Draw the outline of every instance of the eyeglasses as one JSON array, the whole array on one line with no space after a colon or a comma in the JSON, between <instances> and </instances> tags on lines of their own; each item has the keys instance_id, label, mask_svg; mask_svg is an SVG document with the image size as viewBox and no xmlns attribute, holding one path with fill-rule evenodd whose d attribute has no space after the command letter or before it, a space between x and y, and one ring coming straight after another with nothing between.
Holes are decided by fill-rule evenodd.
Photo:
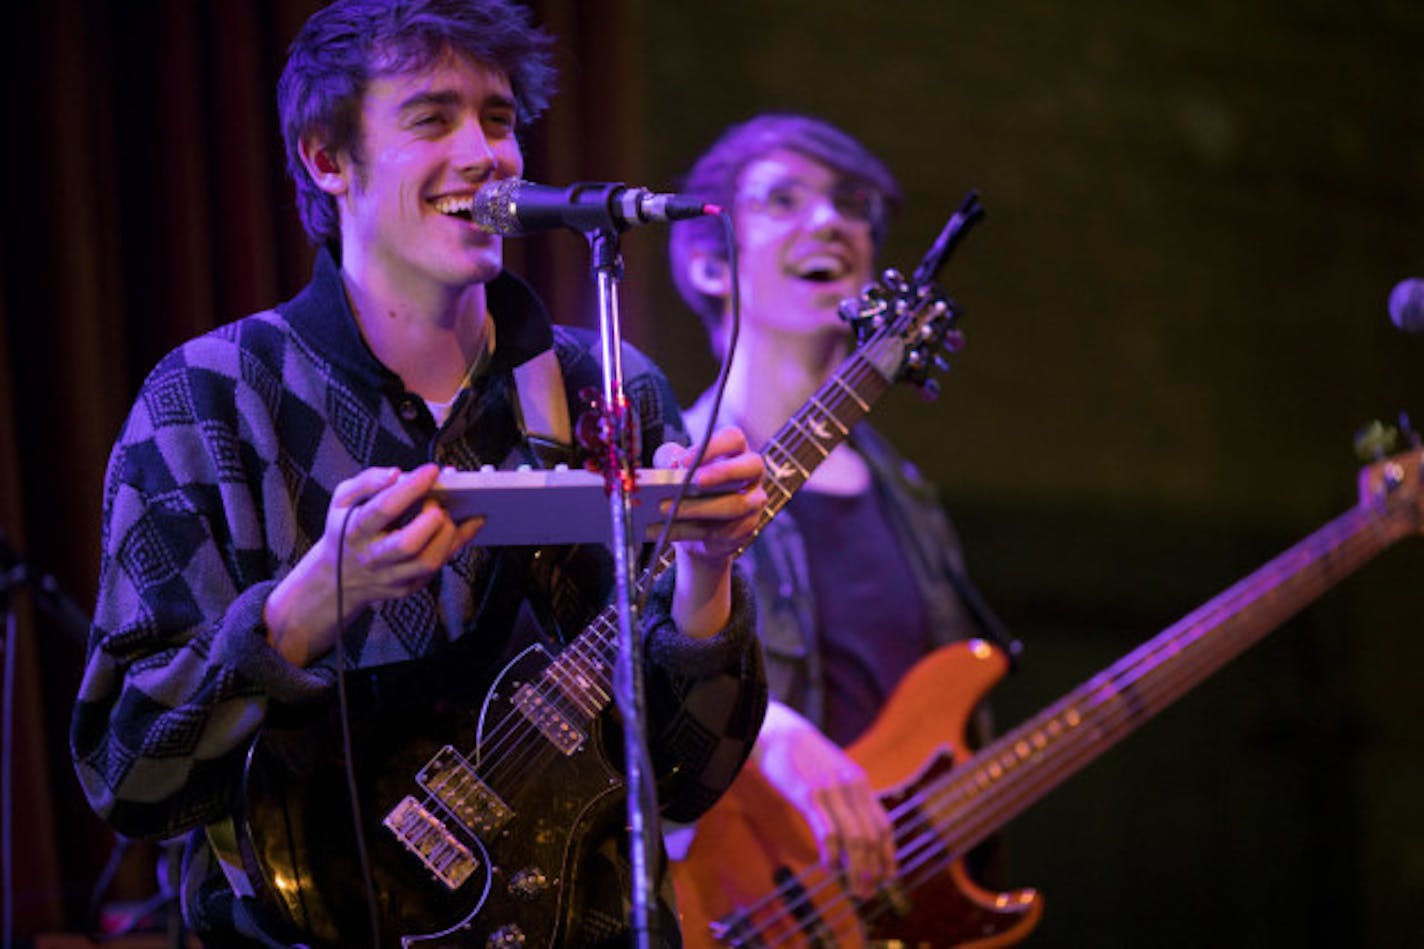
<instances>
[{"instance_id":1,"label":"eyeglasses","mask_svg":"<svg viewBox=\"0 0 1424 949\"><path fill-rule=\"evenodd\" d=\"M845 181L838 183L827 192L796 179L781 179L748 189L739 196L756 210L776 219L787 220L802 217L816 198L828 199L838 214L850 221L872 223L880 218L884 208L884 197L879 191L861 184Z\"/></svg>"}]
</instances>

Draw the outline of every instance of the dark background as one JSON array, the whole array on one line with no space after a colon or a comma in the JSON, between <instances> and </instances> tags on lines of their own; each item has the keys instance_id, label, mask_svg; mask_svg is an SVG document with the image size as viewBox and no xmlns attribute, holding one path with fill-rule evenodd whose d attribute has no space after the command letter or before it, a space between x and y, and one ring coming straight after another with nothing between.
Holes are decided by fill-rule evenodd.
<instances>
[{"instance_id":1,"label":"dark background","mask_svg":"<svg viewBox=\"0 0 1424 949\"><path fill-rule=\"evenodd\" d=\"M980 585L1027 646L1019 670L992 693L1001 725L1025 718L1355 503L1352 433L1365 420L1424 409L1424 338L1399 334L1385 316L1390 287L1424 271L1424 6L1401 0L1170 3L1103 0L967 4L929 0L679 3L656 0L543 4L539 15L561 37L561 95L526 145L531 179L625 179L665 189L725 124L768 109L818 113L864 139L897 171L908 198L883 261L911 268L968 188L979 188L990 216L965 241L942 280L965 309L968 340L935 404L898 390L876 409L876 422L942 486ZM0 521L11 545L88 610L95 589L101 476L109 447L143 374L180 340L292 294L306 279L310 259L283 174L271 94L286 45L312 0L19 4L6 31L6 178L0 308ZM1045 891L1048 907L1033 946L1424 946L1424 745L1414 732L1424 717L1424 545L1414 538L1387 552L1010 825L1011 882ZM14 761L18 935L77 927L112 839L82 803L64 749L83 646L19 595ZM627 235L626 335L661 361L687 400L712 377L699 326L670 291L659 230ZM586 256L579 237L561 234L511 247L510 264L538 281L563 320L587 323ZM151 847L126 857L113 897L140 897L153 890Z\"/></svg>"}]
</instances>

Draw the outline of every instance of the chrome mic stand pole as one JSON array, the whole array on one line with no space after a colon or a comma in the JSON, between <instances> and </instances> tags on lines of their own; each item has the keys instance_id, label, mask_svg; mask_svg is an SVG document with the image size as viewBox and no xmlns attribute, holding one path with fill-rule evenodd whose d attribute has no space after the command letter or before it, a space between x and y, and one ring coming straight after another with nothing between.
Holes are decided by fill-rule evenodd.
<instances>
[{"instance_id":1,"label":"chrome mic stand pole","mask_svg":"<svg viewBox=\"0 0 1424 949\"><path fill-rule=\"evenodd\" d=\"M623 268L616 229L604 228L586 232L592 252L592 269L596 281L603 370L603 433L608 455L605 477L610 487L611 545L614 557L619 646L613 677L615 697L622 721L632 882L631 896L633 945L647 949L657 944L658 916L653 881L659 843L655 786L646 736L642 641L634 591L638 538L633 537L632 492L636 488L635 423L623 386L618 299L618 287Z\"/></svg>"}]
</instances>

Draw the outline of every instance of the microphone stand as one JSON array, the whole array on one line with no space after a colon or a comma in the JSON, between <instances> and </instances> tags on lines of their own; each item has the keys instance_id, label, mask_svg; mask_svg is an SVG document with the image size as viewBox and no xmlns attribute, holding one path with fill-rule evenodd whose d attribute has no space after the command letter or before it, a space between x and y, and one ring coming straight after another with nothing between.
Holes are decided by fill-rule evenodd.
<instances>
[{"instance_id":1,"label":"microphone stand","mask_svg":"<svg viewBox=\"0 0 1424 949\"><path fill-rule=\"evenodd\" d=\"M623 270L617 227L607 226L585 232L592 252L592 271L596 283L603 370L603 432L607 455L604 473L609 490L612 553L614 557L619 646L613 677L615 697L623 728L630 858L632 871L631 898L633 945L646 949L657 943L658 917L652 882L659 838L655 787L646 735L642 640L637 619L634 572L639 542L632 534L631 496L637 485L632 411L623 388L618 292Z\"/></svg>"}]
</instances>

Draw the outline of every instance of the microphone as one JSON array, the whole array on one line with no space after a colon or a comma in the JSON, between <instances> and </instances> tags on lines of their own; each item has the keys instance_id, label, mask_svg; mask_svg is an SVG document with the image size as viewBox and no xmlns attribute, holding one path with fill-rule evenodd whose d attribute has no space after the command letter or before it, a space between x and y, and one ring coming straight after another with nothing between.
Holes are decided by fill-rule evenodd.
<instances>
[{"instance_id":1,"label":"microphone","mask_svg":"<svg viewBox=\"0 0 1424 949\"><path fill-rule=\"evenodd\" d=\"M604 230L622 231L644 223L677 221L721 213L719 207L686 195L654 193L644 188L627 186L620 183L577 183L564 188L541 185L514 178L493 181L481 187L474 197L471 217L476 225L491 233L508 236L515 236L562 227L585 233Z\"/></svg>"},{"instance_id":2,"label":"microphone","mask_svg":"<svg viewBox=\"0 0 1424 949\"><path fill-rule=\"evenodd\" d=\"M1390 293L1388 306L1391 320L1398 329L1409 333L1424 333L1424 279L1416 278L1409 278L1399 282Z\"/></svg>"}]
</instances>

